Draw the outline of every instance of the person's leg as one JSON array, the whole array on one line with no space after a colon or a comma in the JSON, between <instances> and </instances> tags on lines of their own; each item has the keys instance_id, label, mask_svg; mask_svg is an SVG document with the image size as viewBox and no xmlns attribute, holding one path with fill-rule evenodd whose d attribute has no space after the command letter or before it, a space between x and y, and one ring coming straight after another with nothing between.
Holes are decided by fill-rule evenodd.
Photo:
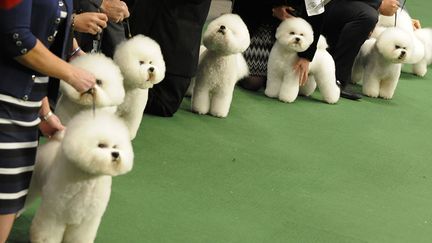
<instances>
[{"instance_id":1,"label":"person's leg","mask_svg":"<svg viewBox=\"0 0 432 243\"><path fill-rule=\"evenodd\" d=\"M3 214L5 215L0 215L0 243L5 243L9 235L16 216L15 214Z\"/></svg>"},{"instance_id":2,"label":"person's leg","mask_svg":"<svg viewBox=\"0 0 432 243\"><path fill-rule=\"evenodd\" d=\"M144 1L136 1L130 19L131 31L133 35L139 34L143 34L155 40L160 45L166 66L166 72L164 80L149 90L149 98L146 106L145 113L161 116L172 116L178 109L189 85L191 77L195 76L198 60L202 29L205 22L210 5L211 0L199 1L188 1L154 0L148 0Z\"/></svg>"},{"instance_id":3,"label":"person's leg","mask_svg":"<svg viewBox=\"0 0 432 243\"><path fill-rule=\"evenodd\" d=\"M253 91L257 91L261 88L265 86L266 80L266 76L250 75L239 81L239 86L240 86L245 89Z\"/></svg>"},{"instance_id":4,"label":"person's leg","mask_svg":"<svg viewBox=\"0 0 432 243\"><path fill-rule=\"evenodd\" d=\"M147 104L144 112L149 114L166 117L171 117L178 109L183 99L185 93L188 87L191 80L190 78L184 77L179 76L166 73L163 81L152 88L149 91Z\"/></svg>"},{"instance_id":5,"label":"person's leg","mask_svg":"<svg viewBox=\"0 0 432 243\"><path fill-rule=\"evenodd\" d=\"M374 28L378 19L378 11L364 2L358 1L335 0L331 2L326 7L326 11L323 28L323 34L327 39L329 46L329 51L335 61L336 69L336 78L340 82L343 90L351 81L352 67L356 56L362 45L368 37L370 33Z\"/></svg>"},{"instance_id":6,"label":"person's leg","mask_svg":"<svg viewBox=\"0 0 432 243\"><path fill-rule=\"evenodd\" d=\"M261 88L265 86L267 78L267 64L270 52L275 41L275 30L280 22L273 22L271 23L266 23L259 26L257 31L251 37L251 43L247 50L243 54L249 68L249 75L238 82L239 86L245 89L253 91L257 91Z\"/></svg>"}]
</instances>

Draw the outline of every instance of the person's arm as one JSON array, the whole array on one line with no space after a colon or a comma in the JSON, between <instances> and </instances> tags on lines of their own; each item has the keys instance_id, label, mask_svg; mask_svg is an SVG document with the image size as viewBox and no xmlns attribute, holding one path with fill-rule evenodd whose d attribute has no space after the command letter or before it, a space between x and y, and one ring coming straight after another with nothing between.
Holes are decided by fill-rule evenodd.
<instances>
[{"instance_id":1,"label":"person's arm","mask_svg":"<svg viewBox=\"0 0 432 243\"><path fill-rule=\"evenodd\" d=\"M299 83L302 87L305 84L308 78L309 64L313 59L314 56L317 49L317 44L321 33L323 20L323 14L319 14L319 15L310 16L305 18L312 27L314 34L314 41L306 51L298 53L299 59L299 60L294 66L294 70L299 73Z\"/></svg>"},{"instance_id":2,"label":"person's arm","mask_svg":"<svg viewBox=\"0 0 432 243\"><path fill-rule=\"evenodd\" d=\"M39 124L39 128L42 134L47 137L49 138L55 134L58 131L64 130L65 128L58 117L51 111L49 104L48 98L46 96L42 101L42 103L40 111L39 110L39 115L41 119L41 123Z\"/></svg>"},{"instance_id":3,"label":"person's arm","mask_svg":"<svg viewBox=\"0 0 432 243\"><path fill-rule=\"evenodd\" d=\"M0 43L2 47L1 54L13 58L21 64L42 74L64 80L80 92L84 92L94 86L95 81L95 77L86 71L75 67L67 63L49 51L33 34L30 30L32 4L32 0L24 0L19 4L10 10L0 10Z\"/></svg>"},{"instance_id":4,"label":"person's arm","mask_svg":"<svg viewBox=\"0 0 432 243\"><path fill-rule=\"evenodd\" d=\"M79 92L84 92L88 90L95 85L95 77L91 74L84 70L73 66L56 56L51 52L37 39L35 46L29 51L24 55L16 57L15 58L19 63L42 74L52 77L60 79L66 82L75 88Z\"/></svg>"}]
</instances>

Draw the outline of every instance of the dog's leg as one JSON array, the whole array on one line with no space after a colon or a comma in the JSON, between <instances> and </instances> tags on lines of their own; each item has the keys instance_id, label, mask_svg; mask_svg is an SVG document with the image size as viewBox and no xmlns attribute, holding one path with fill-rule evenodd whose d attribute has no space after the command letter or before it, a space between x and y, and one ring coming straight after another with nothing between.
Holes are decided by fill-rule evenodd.
<instances>
[{"instance_id":1,"label":"dog's leg","mask_svg":"<svg viewBox=\"0 0 432 243\"><path fill-rule=\"evenodd\" d=\"M415 64L413 64L412 69L414 74L418 76L423 77L426 75L427 71L427 62L425 58L419 62Z\"/></svg>"},{"instance_id":2,"label":"dog's leg","mask_svg":"<svg viewBox=\"0 0 432 243\"><path fill-rule=\"evenodd\" d=\"M394 80L383 80L381 83L380 89L379 92L379 97L386 99L390 99L393 97L396 87L397 87L398 79Z\"/></svg>"},{"instance_id":3,"label":"dog's leg","mask_svg":"<svg viewBox=\"0 0 432 243\"><path fill-rule=\"evenodd\" d=\"M359 57L357 57L354 62L352 72L351 82L354 84L360 84L363 78L364 68L362 65L360 59L359 61Z\"/></svg>"},{"instance_id":4,"label":"dog's leg","mask_svg":"<svg viewBox=\"0 0 432 243\"><path fill-rule=\"evenodd\" d=\"M309 75L308 80L305 85L300 87L299 92L300 95L306 96L310 96L315 90L317 86L317 84L314 77L311 75Z\"/></svg>"},{"instance_id":5,"label":"dog's leg","mask_svg":"<svg viewBox=\"0 0 432 243\"><path fill-rule=\"evenodd\" d=\"M78 225L74 225L68 226L65 232L63 240L63 243L93 243L96 237L98 228L99 228L100 223L101 219L101 216L97 216L88 221L86 221Z\"/></svg>"},{"instance_id":6,"label":"dog's leg","mask_svg":"<svg viewBox=\"0 0 432 243\"><path fill-rule=\"evenodd\" d=\"M217 117L227 117L230 107L232 99L234 88L234 86L230 86L228 87L224 87L219 89L217 93L216 91L213 96L211 101L210 114Z\"/></svg>"},{"instance_id":7,"label":"dog's leg","mask_svg":"<svg viewBox=\"0 0 432 243\"><path fill-rule=\"evenodd\" d=\"M375 98L377 98L379 94L380 90L380 82L381 82L379 78L372 75L366 75L366 73L363 81L362 92L362 93L367 96Z\"/></svg>"},{"instance_id":8,"label":"dog's leg","mask_svg":"<svg viewBox=\"0 0 432 243\"><path fill-rule=\"evenodd\" d=\"M324 65L318 65L316 69L313 74L320 92L325 102L332 104L336 103L339 100L340 96L340 89L337 85L336 80L335 70L334 66L331 68ZM321 62L324 63L330 63L330 61L326 61L328 62Z\"/></svg>"},{"instance_id":9,"label":"dog's leg","mask_svg":"<svg viewBox=\"0 0 432 243\"><path fill-rule=\"evenodd\" d=\"M282 83L280 87L279 95L278 96L281 101L290 103L294 102L298 95L299 91L299 75L298 75L294 73L287 73L284 77Z\"/></svg>"},{"instance_id":10,"label":"dog's leg","mask_svg":"<svg viewBox=\"0 0 432 243\"><path fill-rule=\"evenodd\" d=\"M277 71L273 68L272 70L270 65L269 68L267 75L267 79L265 91L264 90L265 95L271 98L277 98L279 93L280 88L282 81L282 76L280 75L278 75Z\"/></svg>"},{"instance_id":11,"label":"dog's leg","mask_svg":"<svg viewBox=\"0 0 432 243\"><path fill-rule=\"evenodd\" d=\"M200 86L197 84L195 84L194 91L192 97L191 104L192 102L192 108L191 106L192 111L197 113L200 114L206 114L209 112L210 108L210 92L208 87L204 87Z\"/></svg>"},{"instance_id":12,"label":"dog's leg","mask_svg":"<svg viewBox=\"0 0 432 243\"><path fill-rule=\"evenodd\" d=\"M53 213L43 209L43 205L41 205L34 218L31 225L30 230L30 241L33 243L58 243L62 242L63 236L65 229L65 225L55 220Z\"/></svg>"}]
</instances>

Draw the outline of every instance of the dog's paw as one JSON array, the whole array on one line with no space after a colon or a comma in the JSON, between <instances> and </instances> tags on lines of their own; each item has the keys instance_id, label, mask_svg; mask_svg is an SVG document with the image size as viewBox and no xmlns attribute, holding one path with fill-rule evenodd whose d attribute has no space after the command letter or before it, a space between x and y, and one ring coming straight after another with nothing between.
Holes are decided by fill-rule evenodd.
<instances>
[{"instance_id":1,"label":"dog's paw","mask_svg":"<svg viewBox=\"0 0 432 243\"><path fill-rule=\"evenodd\" d=\"M393 95L394 94L384 93L380 93L379 97L383 99L390 100L388 99L392 99Z\"/></svg>"},{"instance_id":2,"label":"dog's paw","mask_svg":"<svg viewBox=\"0 0 432 243\"><path fill-rule=\"evenodd\" d=\"M297 96L294 97L286 95L279 95L279 100L285 103L292 103L296 100Z\"/></svg>"},{"instance_id":3,"label":"dog's paw","mask_svg":"<svg viewBox=\"0 0 432 243\"><path fill-rule=\"evenodd\" d=\"M416 76L423 77L425 76L427 72L427 68L413 68L413 72Z\"/></svg>"},{"instance_id":4,"label":"dog's paw","mask_svg":"<svg viewBox=\"0 0 432 243\"><path fill-rule=\"evenodd\" d=\"M219 118L223 118L227 117L228 113L226 112L214 111L210 111L210 113L211 115Z\"/></svg>"}]
</instances>

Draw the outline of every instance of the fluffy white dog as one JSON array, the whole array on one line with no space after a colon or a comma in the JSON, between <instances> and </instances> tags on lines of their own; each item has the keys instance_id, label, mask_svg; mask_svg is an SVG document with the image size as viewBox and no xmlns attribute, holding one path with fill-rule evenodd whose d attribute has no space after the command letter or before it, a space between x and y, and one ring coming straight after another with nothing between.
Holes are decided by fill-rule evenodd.
<instances>
[{"instance_id":1,"label":"fluffy white dog","mask_svg":"<svg viewBox=\"0 0 432 243\"><path fill-rule=\"evenodd\" d=\"M411 36L402 29L400 28L388 28L379 35L377 39L372 38L366 41L361 48L356 58L353 66L352 79L353 83L359 83L362 79L363 85L362 89L364 94L371 97L380 97L386 99L391 99L393 96L400 76L402 63L404 63L409 59L413 49L413 42Z\"/></svg>"},{"instance_id":2,"label":"fluffy white dog","mask_svg":"<svg viewBox=\"0 0 432 243\"><path fill-rule=\"evenodd\" d=\"M432 29L430 28L422 28L415 31L414 32L415 36L423 43L424 47L425 54L422 60L414 64L413 65L413 73L417 75L422 77L426 75L428 65L432 64Z\"/></svg>"},{"instance_id":3,"label":"fluffy white dog","mask_svg":"<svg viewBox=\"0 0 432 243\"><path fill-rule=\"evenodd\" d=\"M142 35L138 35L122 43L115 49L114 60L119 66L124 77L124 87L126 92L126 96L123 103L117 108L117 114L124 119L129 128L131 139L135 138L142 119L143 114L148 98L148 89L154 85L162 81L165 75L165 64L160 47L155 41L148 37Z\"/></svg>"},{"instance_id":4,"label":"fluffy white dog","mask_svg":"<svg viewBox=\"0 0 432 243\"><path fill-rule=\"evenodd\" d=\"M60 84L61 95L56 106L55 111L63 124L67 124L71 118L79 112L83 110L91 109L93 105L93 101L96 108L103 108L114 113L118 105L122 103L125 96L125 92L123 86L123 77L118 66L111 59L100 53L96 53L94 54L87 54L74 59L71 64L91 72L97 79L95 87L87 92L83 93L79 93L70 85L65 82L61 81Z\"/></svg>"},{"instance_id":5,"label":"fluffy white dog","mask_svg":"<svg viewBox=\"0 0 432 243\"><path fill-rule=\"evenodd\" d=\"M297 53L307 50L312 43L314 39L312 27L304 19L298 18L289 18L281 23L277 29L276 34L276 41L271 50L268 63L267 84L265 93L268 97L277 98L282 101L291 103L295 101L299 93L309 95L318 87L323 98L329 104L335 103L339 100L340 94L340 90L336 83L334 60L329 53L325 50L326 45L322 39L320 43L313 59L309 66L309 75L310 77L305 86L300 88L299 81L299 74L293 70L293 66L299 59Z\"/></svg>"},{"instance_id":6,"label":"fluffy white dog","mask_svg":"<svg viewBox=\"0 0 432 243\"><path fill-rule=\"evenodd\" d=\"M83 111L74 117L69 123L67 130L64 134L59 134L54 138L38 148L35 169L30 188L29 197L33 197L41 193L42 198L41 205L37 210L31 225L30 238L32 243L93 242L110 197L112 177L126 173L132 169L134 156L127 128L122 120L112 113L100 110L94 118L90 111Z\"/></svg>"},{"instance_id":7,"label":"fluffy white dog","mask_svg":"<svg viewBox=\"0 0 432 243\"><path fill-rule=\"evenodd\" d=\"M202 53L196 76L192 97L192 111L201 114L210 114L217 117L225 117L228 115L236 82L248 74L248 66L241 53L247 49L250 43L250 37L247 27L239 16L234 14L225 14L210 22L204 34L203 43L207 49Z\"/></svg>"},{"instance_id":8,"label":"fluffy white dog","mask_svg":"<svg viewBox=\"0 0 432 243\"><path fill-rule=\"evenodd\" d=\"M412 19L407 11L399 8L395 15L391 16L385 16L380 14L376 27L373 32L371 36L376 38L387 28L396 27L405 30L405 35L410 35L412 39L413 45L411 53L404 63L410 64L414 64L413 69L413 73L419 76L424 76L427 71L419 67L425 66L421 63L424 63L427 53L430 52L430 48L424 40L425 34L420 32L419 36L415 32L412 23ZM415 64L419 63L419 65Z\"/></svg>"}]
</instances>

